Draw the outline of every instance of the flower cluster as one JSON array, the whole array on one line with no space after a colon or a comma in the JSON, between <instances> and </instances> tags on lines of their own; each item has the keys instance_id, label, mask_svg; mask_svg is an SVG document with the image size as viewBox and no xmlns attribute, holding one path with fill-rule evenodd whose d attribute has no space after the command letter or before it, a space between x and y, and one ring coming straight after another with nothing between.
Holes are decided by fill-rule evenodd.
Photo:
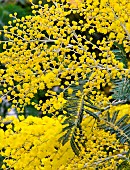
<instances>
[{"instance_id":1,"label":"flower cluster","mask_svg":"<svg viewBox=\"0 0 130 170\"><path fill-rule=\"evenodd\" d=\"M88 92L96 89L100 90L102 84L102 88L107 85L111 86L110 80L117 77L121 79L124 76L129 77L129 69L123 69L124 66L122 62L116 60L114 52L111 49L115 42L120 44L123 43L126 52L130 52L129 43L130 38L129 34L129 5L127 1L122 1L119 3L115 1L106 1L102 0L100 4L98 0L95 1L86 1L75 6L72 2L64 1L61 3L53 1L53 5L50 6L46 3L43 7L40 0L38 5L32 4L32 12L34 15L27 16L20 19L16 18L17 14L15 12L13 22L9 21L9 26L4 26L4 33L8 40L4 42L3 47L6 51L0 54L0 62L6 66L6 70L2 69L0 70L1 84L4 88L3 92L1 91L1 95L6 95L7 99L12 101L14 107L16 106L19 112L24 105L31 104L31 100L37 92L39 90L47 89L46 96L50 96L51 100L47 100L46 104L39 103L39 105L33 103L37 109L41 110L45 113L49 106L52 112L62 107L65 102L63 95L57 95L51 88L58 85L64 92L72 84L78 85L80 79L87 80L84 86L84 92L87 96ZM108 38L99 39L95 41L93 36L97 33L108 36ZM74 21L68 16L77 15L79 16L78 21ZM117 8L117 3L120 8ZM59 101L57 107L57 100ZM88 79L87 75L90 75ZM56 107L52 106L56 105Z\"/></svg>"},{"instance_id":2,"label":"flower cluster","mask_svg":"<svg viewBox=\"0 0 130 170\"><path fill-rule=\"evenodd\" d=\"M110 115L119 110L118 120L124 115L129 113L130 108L129 104L119 105L127 102L125 99L120 97L118 101L114 100L109 93L109 89L114 89L114 80L129 82L130 76L129 51L130 53L130 3L126 0L59 0L48 0L43 6L41 0L37 6L30 1L32 4L32 15L22 17L21 19L17 18L17 13L10 14L14 19L8 23L10 25L2 27L5 37L3 44L4 52L0 53L0 63L5 66L0 72L0 86L2 86L0 93L0 103L3 97L12 102L12 108L16 108L18 112L22 112L25 105L32 105L43 113L43 118L38 118L29 116L25 119L22 117L12 120L5 132L0 128L0 137L1 135L0 145L1 155L5 158L2 166L3 170L8 168L17 170L22 169L50 170L51 169L58 170L93 169L116 170L119 165L126 159L126 154L129 150L129 146L127 141L121 144L117 139L115 134L101 129L100 125L105 121L104 117L109 111ZM39 103L35 102L34 98L38 91L45 91L45 100L39 100ZM73 152L78 145L80 152L78 156ZM73 129L74 134L65 132L68 127ZM64 142L60 140L64 135L66 139ZM1 128L4 124L5 120L1 120ZM58 92L53 89L56 87L60 90ZM74 121L67 121L68 117ZM104 90L108 87L107 94ZM121 54L120 59L117 53ZM76 107L76 116L74 114ZM92 113L96 110L95 114Z\"/></svg>"},{"instance_id":3,"label":"flower cluster","mask_svg":"<svg viewBox=\"0 0 130 170\"><path fill-rule=\"evenodd\" d=\"M61 135L60 133L62 129L61 123L58 120L45 117L43 119L30 116L26 119L24 121L24 117L20 116L20 120L16 119L13 120L12 124L9 124L5 133L1 130L0 132L1 136L0 148L5 148L1 155L5 157L3 166L1 167L6 170L6 166L8 166L17 170L20 169L30 170L33 169L55 169L59 168L62 164L62 163L66 164L67 161L74 156L74 154L71 149L71 148L67 143L65 146L61 146L61 145L58 141L58 140ZM66 156L64 160L62 160L63 154L64 152ZM13 130L12 128L13 125Z\"/></svg>"},{"instance_id":4,"label":"flower cluster","mask_svg":"<svg viewBox=\"0 0 130 170\"><path fill-rule=\"evenodd\" d=\"M90 170L94 170L97 167L101 169L115 170L117 166L122 163L125 158L125 152L127 152L129 148L128 148L127 144L123 145L119 143L114 134L112 135L98 128L94 121L90 116L86 117L82 123L84 137L82 142L85 142L85 147L82 147L80 155L76 156L72 150L69 141L64 146L59 142L59 138L63 135L61 132L63 127L62 122L60 115L57 120L56 118L43 117L42 119L30 116L24 120L24 116L20 116L19 120L15 118L12 118L12 123L7 126L7 130L5 132L0 129L0 134L1 138L0 143L1 155L5 157L4 162L2 166L3 170L7 168L7 167L12 168L16 170L21 169L29 170L33 169L44 170L50 169L59 170L57 169L64 170L64 169L71 170L75 169L79 170L83 168ZM10 120L10 118L6 118L4 121ZM124 115L126 110L122 109ZM127 107L129 110L130 108L128 105ZM78 140L78 137L74 140Z\"/></svg>"}]
</instances>

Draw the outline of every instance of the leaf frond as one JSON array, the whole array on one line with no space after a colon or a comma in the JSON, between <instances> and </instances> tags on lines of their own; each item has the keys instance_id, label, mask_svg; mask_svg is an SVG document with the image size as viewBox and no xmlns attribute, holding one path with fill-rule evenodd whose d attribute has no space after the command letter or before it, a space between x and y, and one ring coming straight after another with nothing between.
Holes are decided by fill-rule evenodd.
<instances>
[{"instance_id":1,"label":"leaf frond","mask_svg":"<svg viewBox=\"0 0 130 170\"><path fill-rule=\"evenodd\" d=\"M127 142L128 144L129 146L130 144L130 125L129 121L130 117L128 114L126 114L123 116L118 120L116 119L118 119L118 115L119 111L115 111L112 116L111 118L110 116L110 112L108 111L106 115L106 118L104 119L103 120L104 123L99 126L104 129L106 131L110 131L111 134L115 133L120 142L123 144Z\"/></svg>"}]
</instances>

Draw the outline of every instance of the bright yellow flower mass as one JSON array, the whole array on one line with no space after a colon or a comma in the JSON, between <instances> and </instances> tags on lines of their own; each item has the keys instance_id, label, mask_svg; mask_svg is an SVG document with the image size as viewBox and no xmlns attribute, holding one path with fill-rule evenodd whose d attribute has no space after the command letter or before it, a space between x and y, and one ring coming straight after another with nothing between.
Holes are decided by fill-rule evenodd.
<instances>
[{"instance_id":1,"label":"bright yellow flower mass","mask_svg":"<svg viewBox=\"0 0 130 170\"><path fill-rule=\"evenodd\" d=\"M118 123L114 127L115 120L119 121L121 117L127 114L130 116L130 99L128 95L123 98L123 94L129 85L130 73L130 61L129 57L130 49L130 4L129 0L85 0L81 1L73 0L47 0L48 3L43 5L41 0L38 5L32 4L32 15L26 16L21 18L17 18L17 13L9 15L14 18L13 22L9 21L8 26L3 27L4 36L7 38L3 43L4 52L0 53L0 62L6 69L0 69L0 84L3 88L0 92L0 103L5 96L12 104L12 108L16 108L18 112L23 112L24 106L32 104L35 108L43 113L43 118L28 116L27 118L21 117L13 119L7 127L6 131L0 130L0 154L4 157L2 169L27 170L79 170L83 169L90 170L116 170L119 165L125 160L129 162L129 157L126 156L129 151L129 136L127 136L128 130L125 134L123 128L121 131ZM116 79L125 81L123 93L118 96L118 89L115 98L109 94L116 86L114 82ZM32 100L39 90L45 91L46 100L38 103ZM1 119L1 129L7 120ZM111 116L119 111L118 116L110 119ZM125 66L124 55L128 63ZM54 87L58 87L59 91L54 91ZM121 53L121 58L118 58L118 53ZM121 136L121 141L116 137ZM121 52L120 47L124 47ZM125 129L129 128L129 123ZM69 119L73 121L72 125ZM104 129L100 127L103 125ZM111 127L109 130L108 125Z\"/></svg>"}]
</instances>

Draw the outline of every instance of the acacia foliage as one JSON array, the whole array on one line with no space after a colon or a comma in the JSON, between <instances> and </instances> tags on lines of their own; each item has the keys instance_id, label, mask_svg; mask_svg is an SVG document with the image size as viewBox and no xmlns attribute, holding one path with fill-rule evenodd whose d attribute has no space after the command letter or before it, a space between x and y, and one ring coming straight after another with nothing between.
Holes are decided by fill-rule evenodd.
<instances>
[{"instance_id":1,"label":"acacia foliage","mask_svg":"<svg viewBox=\"0 0 130 170\"><path fill-rule=\"evenodd\" d=\"M130 22L129 18L130 12L130 5L129 1L110 0L64 1L57 1L53 0L49 3L42 5L42 1L39 1L39 5L32 4L32 14L18 19L16 13L9 15L15 19L9 22L9 26L4 26L4 34L7 39L3 43L4 52L0 53L0 61L6 69L0 69L1 79L1 85L4 88L0 91L1 97L1 102L4 95L12 104L12 108L16 108L18 112L22 112L25 105L33 105L35 108L43 113L43 118L29 117L26 119L19 117L20 120L14 119L7 127L6 131L1 130L1 141L0 146L2 151L1 154L5 158L2 168L27 169L99 169L118 169L125 165L129 166L130 127L129 116L130 104L130 67L129 63L130 41ZM45 97L43 100L39 100L38 103L33 100L35 96L39 91L44 91ZM14 145L10 144L12 140L16 141ZM1 127L6 120L1 120ZM106 88L110 89L106 93Z\"/></svg>"}]
</instances>

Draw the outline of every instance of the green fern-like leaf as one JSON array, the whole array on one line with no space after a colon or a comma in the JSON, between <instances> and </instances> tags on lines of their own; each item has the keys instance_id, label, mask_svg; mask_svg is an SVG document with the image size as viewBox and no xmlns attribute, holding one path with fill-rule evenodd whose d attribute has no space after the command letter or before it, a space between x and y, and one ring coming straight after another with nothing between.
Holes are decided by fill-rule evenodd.
<instances>
[{"instance_id":1,"label":"green fern-like leaf","mask_svg":"<svg viewBox=\"0 0 130 170\"><path fill-rule=\"evenodd\" d=\"M127 77L122 77L122 79L120 79L117 77L116 79L112 80L112 82L114 86L111 92L113 92L113 99L118 100L126 100L126 102L130 102L130 79L126 78ZM128 64L127 55L122 44L117 44L119 43L114 42L114 44L117 49L112 50L115 56L115 59L123 63L124 68L128 68Z\"/></svg>"},{"instance_id":2,"label":"green fern-like leaf","mask_svg":"<svg viewBox=\"0 0 130 170\"><path fill-rule=\"evenodd\" d=\"M88 96L87 101L85 98L83 92L83 86L85 82L84 81L80 81L79 84L79 86L73 85L71 85L71 88L73 88L73 92L71 96L66 95L67 104L65 108L67 112L66 117L66 118L62 124L67 126L62 130L64 133L64 135L58 140L62 141L62 145L63 145L69 141L71 141L70 142L72 149L76 155L79 155L80 149L79 143L80 144L84 146L84 144L85 143L81 142L83 135L82 131L82 127L81 125L84 114L88 114L93 117L93 118L98 119L98 116L93 112L95 111L91 111L92 109L95 110L100 110L100 109L93 105L92 101L90 99L88 94ZM76 94L78 90L80 90L82 94L79 96L76 95Z\"/></svg>"},{"instance_id":3,"label":"green fern-like leaf","mask_svg":"<svg viewBox=\"0 0 130 170\"><path fill-rule=\"evenodd\" d=\"M128 68L128 62L126 53L122 44L118 44L117 42L114 42L114 44L116 48L116 49L113 50L114 54L115 54L115 58L119 61L123 63L124 67L124 68Z\"/></svg>"},{"instance_id":4,"label":"green fern-like leaf","mask_svg":"<svg viewBox=\"0 0 130 170\"><path fill-rule=\"evenodd\" d=\"M65 134L59 139L61 140L63 145L67 142L70 141L71 146L73 150L76 155L79 155L79 151L80 149L79 144L80 143L76 142L77 130L81 131L80 132L80 134L78 135L82 136L82 129L80 123L81 125L83 115L83 111L82 109L83 105L83 101L82 98L80 102L79 101L80 99L77 98L79 103L77 108L77 101L72 101L72 104L71 105L67 105L67 110L70 115L67 116L63 124L68 126L64 127L66 128L63 128L63 132L65 132Z\"/></svg>"},{"instance_id":5,"label":"green fern-like leaf","mask_svg":"<svg viewBox=\"0 0 130 170\"><path fill-rule=\"evenodd\" d=\"M130 116L127 114L126 114L123 116L118 120L117 119L117 118L119 111L115 111L112 116L111 118L109 110L106 115L106 118L104 120L104 124L100 125L100 127L104 129L106 131L110 131L112 135L114 133L115 133L120 142L123 144L127 142L130 146L130 123L128 123L128 122L130 118Z\"/></svg>"},{"instance_id":6,"label":"green fern-like leaf","mask_svg":"<svg viewBox=\"0 0 130 170\"><path fill-rule=\"evenodd\" d=\"M118 80L120 79L113 80L114 87L112 87L114 88L110 91L113 92L113 99L118 100L126 100L126 102L130 102L130 79L124 78L121 79L123 80Z\"/></svg>"}]
</instances>

